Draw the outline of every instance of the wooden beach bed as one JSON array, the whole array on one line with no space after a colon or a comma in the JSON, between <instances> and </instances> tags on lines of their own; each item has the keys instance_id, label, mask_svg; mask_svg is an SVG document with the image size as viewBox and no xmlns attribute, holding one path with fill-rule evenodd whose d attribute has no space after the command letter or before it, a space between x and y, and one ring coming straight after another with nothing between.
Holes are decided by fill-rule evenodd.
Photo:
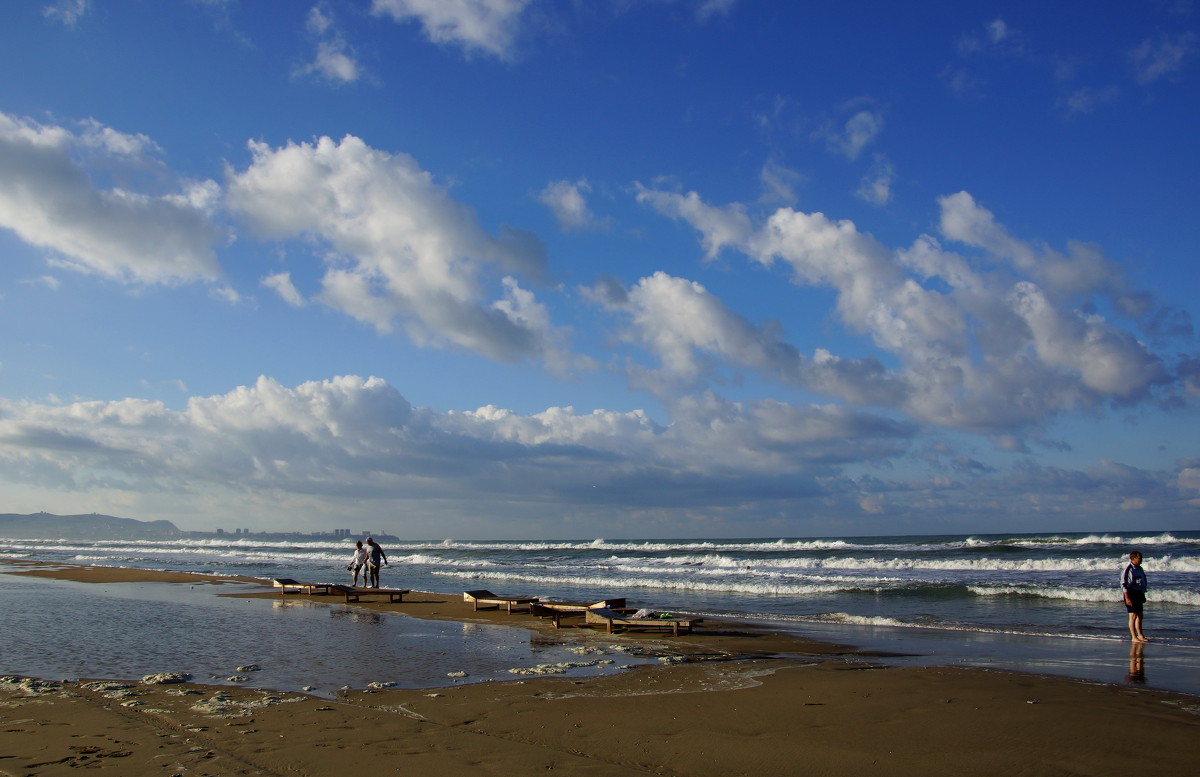
<instances>
[{"instance_id":1,"label":"wooden beach bed","mask_svg":"<svg viewBox=\"0 0 1200 777\"><path fill-rule=\"evenodd\" d=\"M362 596L387 596L390 603L402 602L404 595L410 593L410 589L399 589L364 587L357 587L338 584L332 584L329 588L338 593L344 595L347 603L355 603L360 602Z\"/></svg>"},{"instance_id":2,"label":"wooden beach bed","mask_svg":"<svg viewBox=\"0 0 1200 777\"><path fill-rule=\"evenodd\" d=\"M514 608L523 607L531 612L533 603L539 602L539 597L525 596L505 596L497 595L485 589L478 589L464 592L464 600L471 603L475 611L494 607L498 609L503 607L510 614L514 612Z\"/></svg>"},{"instance_id":3,"label":"wooden beach bed","mask_svg":"<svg viewBox=\"0 0 1200 777\"><path fill-rule=\"evenodd\" d=\"M280 589L281 594L294 593L308 595L328 595L333 584L327 583L312 583L302 582L289 578L273 579L273 586Z\"/></svg>"},{"instance_id":4,"label":"wooden beach bed","mask_svg":"<svg viewBox=\"0 0 1200 777\"><path fill-rule=\"evenodd\" d=\"M622 597L591 602L548 601L542 600L531 604L531 613L540 618L551 618L556 629L561 628L561 621L564 617L581 616L589 609L622 608L626 605L626 599Z\"/></svg>"},{"instance_id":5,"label":"wooden beach bed","mask_svg":"<svg viewBox=\"0 0 1200 777\"><path fill-rule=\"evenodd\" d=\"M614 633L614 629L670 629L675 637L683 633L691 633L694 624L704 619L696 617L662 617L656 614L638 618L631 617L636 611L629 608L615 609L605 608L585 609L585 623L593 625L604 625L608 633Z\"/></svg>"}]
</instances>

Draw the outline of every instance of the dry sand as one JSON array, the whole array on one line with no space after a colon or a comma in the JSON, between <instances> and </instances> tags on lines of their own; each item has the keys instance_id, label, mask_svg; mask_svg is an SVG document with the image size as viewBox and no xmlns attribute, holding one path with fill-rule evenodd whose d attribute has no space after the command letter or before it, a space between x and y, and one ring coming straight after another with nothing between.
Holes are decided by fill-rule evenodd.
<instances>
[{"instance_id":1,"label":"dry sand","mask_svg":"<svg viewBox=\"0 0 1200 777\"><path fill-rule=\"evenodd\" d=\"M614 635L613 639L676 657L677 662L591 679L551 677L418 690L367 690L344 693L336 700L234 687L82 681L59 683L0 680L0 775L63 775L84 768L115 775L340 775L350 773L500 777L552 773L584 776L685 775L689 777L803 775L1149 775L1170 777L1197 774L1196 753L1200 740L1200 698L1142 689L988 670L949 668L881 668L836 646L800 640L729 622L708 622L692 636ZM457 596L421 592L405 603L363 605L422 617L486 621L551 631L550 623L522 615L470 610ZM173 580L169 573L30 565L30 573L95 582ZM586 636L572 627L555 633L559 637Z\"/></svg>"}]
</instances>

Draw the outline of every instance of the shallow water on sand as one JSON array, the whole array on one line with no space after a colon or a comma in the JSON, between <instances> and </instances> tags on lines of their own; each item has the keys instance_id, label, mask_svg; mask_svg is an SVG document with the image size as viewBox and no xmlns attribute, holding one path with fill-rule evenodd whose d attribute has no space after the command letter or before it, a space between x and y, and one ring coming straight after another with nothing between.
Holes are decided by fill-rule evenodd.
<instances>
[{"instance_id":1,"label":"shallow water on sand","mask_svg":"<svg viewBox=\"0 0 1200 777\"><path fill-rule=\"evenodd\" d=\"M879 663L900 666L967 666L1066 676L1105 683L1148 687L1200 696L1200 650L1193 646L1153 642L1136 647L1128 641L1109 638L1084 639L1022 634L997 634L897 627L858 627L853 629L825 624L808 624L802 631L806 637L838 643L852 642L859 649L889 654L877 659ZM779 629L779 623L763 623Z\"/></svg>"},{"instance_id":2,"label":"shallow water on sand","mask_svg":"<svg viewBox=\"0 0 1200 777\"><path fill-rule=\"evenodd\" d=\"M189 673L196 682L237 685L295 692L311 686L310 693L331 698L340 687L363 688L373 681L408 688L438 687L456 683L519 679L510 669L527 669L546 664L612 662L572 668L566 674L587 677L651 660L611 650L582 656L566 646L521 628L432 620L309 601L218 596L240 592L261 591L261 586L234 584L124 583L98 584L0 574L0 672L49 679L97 678L135 680L155 672ZM467 672L466 678L452 678L448 672ZM254 664L261 669L237 670Z\"/></svg>"}]
</instances>

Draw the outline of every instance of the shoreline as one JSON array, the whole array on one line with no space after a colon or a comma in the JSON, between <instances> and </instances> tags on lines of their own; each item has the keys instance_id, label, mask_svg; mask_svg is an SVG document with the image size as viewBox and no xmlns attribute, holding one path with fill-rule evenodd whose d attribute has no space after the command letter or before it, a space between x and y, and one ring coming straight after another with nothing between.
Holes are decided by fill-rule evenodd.
<instances>
[{"instance_id":1,"label":"shoreline","mask_svg":"<svg viewBox=\"0 0 1200 777\"><path fill-rule=\"evenodd\" d=\"M1193 748L1200 729L1200 698L1156 690L978 668L880 666L866 653L733 621L706 621L693 635L603 634L598 630L554 627L525 614L473 610L457 595L412 592L412 602L353 605L365 611L398 612L415 618L527 628L546 638L641 645L670 660L594 677L550 676L411 689L368 689L339 692L335 699L255 688L197 683L162 685L82 679L61 683L0 680L0 775L58 774L83 765L113 774L342 774L353 760L383 758L382 765L429 775L516 775L551 770L574 775L729 775L860 774L874 770L888 775L1122 773L1151 767L1158 775L1194 774ZM7 573L98 583L212 583L220 596L281 599L278 592L222 593L222 582L257 583L256 579L22 561Z\"/></svg>"}]
</instances>

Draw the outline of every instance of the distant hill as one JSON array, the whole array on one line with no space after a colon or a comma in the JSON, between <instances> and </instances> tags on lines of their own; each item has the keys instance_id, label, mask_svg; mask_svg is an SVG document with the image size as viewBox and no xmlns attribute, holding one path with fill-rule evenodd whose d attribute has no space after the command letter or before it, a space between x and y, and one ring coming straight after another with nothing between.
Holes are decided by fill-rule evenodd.
<instances>
[{"instance_id":1,"label":"distant hill","mask_svg":"<svg viewBox=\"0 0 1200 777\"><path fill-rule=\"evenodd\" d=\"M59 516L47 513L26 514L0 514L0 537L15 539L131 540L138 539L160 539L185 536L183 532L168 520L144 521L97 514Z\"/></svg>"}]
</instances>

